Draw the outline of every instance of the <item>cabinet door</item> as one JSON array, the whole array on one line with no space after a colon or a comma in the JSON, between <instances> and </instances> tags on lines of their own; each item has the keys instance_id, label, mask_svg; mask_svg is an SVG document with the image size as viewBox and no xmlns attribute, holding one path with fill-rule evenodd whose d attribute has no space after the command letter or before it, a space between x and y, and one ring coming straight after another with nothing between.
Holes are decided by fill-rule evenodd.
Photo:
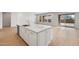
<instances>
[{"instance_id":1,"label":"cabinet door","mask_svg":"<svg viewBox=\"0 0 79 59\"><path fill-rule=\"evenodd\" d=\"M20 27L20 35L24 41L28 44L28 38L29 40L28 35L28 30L26 28L22 27Z\"/></svg>"},{"instance_id":2,"label":"cabinet door","mask_svg":"<svg viewBox=\"0 0 79 59\"><path fill-rule=\"evenodd\" d=\"M29 45L30 44L29 37L29 33L28 29L25 29L24 37L24 41Z\"/></svg>"},{"instance_id":3,"label":"cabinet door","mask_svg":"<svg viewBox=\"0 0 79 59\"><path fill-rule=\"evenodd\" d=\"M19 32L20 36L24 39L24 28L22 27L20 27Z\"/></svg>"},{"instance_id":4,"label":"cabinet door","mask_svg":"<svg viewBox=\"0 0 79 59\"><path fill-rule=\"evenodd\" d=\"M46 34L47 34L46 31L43 31L39 33L38 36L38 45L41 46L45 46L46 44L45 45L46 41L46 37L47 39Z\"/></svg>"},{"instance_id":5,"label":"cabinet door","mask_svg":"<svg viewBox=\"0 0 79 59\"><path fill-rule=\"evenodd\" d=\"M35 32L29 30L28 32L29 36L28 35L29 39L29 45L34 46L38 45L37 44L37 36Z\"/></svg>"},{"instance_id":6,"label":"cabinet door","mask_svg":"<svg viewBox=\"0 0 79 59\"><path fill-rule=\"evenodd\" d=\"M47 44L48 45L53 38L52 31L52 29L47 29L46 32L47 33L46 36L46 40L45 44Z\"/></svg>"},{"instance_id":7,"label":"cabinet door","mask_svg":"<svg viewBox=\"0 0 79 59\"><path fill-rule=\"evenodd\" d=\"M51 33L50 29L46 29L48 30L45 30L39 33L38 36L38 45L41 46L47 46L49 42L51 39L51 35L50 31Z\"/></svg>"}]
</instances>

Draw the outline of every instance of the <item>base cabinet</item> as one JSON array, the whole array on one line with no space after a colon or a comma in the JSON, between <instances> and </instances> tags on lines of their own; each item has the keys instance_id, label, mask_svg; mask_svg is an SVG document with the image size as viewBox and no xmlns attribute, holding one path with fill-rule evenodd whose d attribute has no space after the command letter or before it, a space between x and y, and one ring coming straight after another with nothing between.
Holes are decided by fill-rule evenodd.
<instances>
[{"instance_id":1,"label":"base cabinet","mask_svg":"<svg viewBox=\"0 0 79 59\"><path fill-rule=\"evenodd\" d=\"M25 29L22 25L19 30L20 30L19 33L20 31L20 35L27 44L31 46L47 46L49 41L51 40L51 34L50 36L51 32L51 29L50 28L40 32L35 32L26 28Z\"/></svg>"}]
</instances>

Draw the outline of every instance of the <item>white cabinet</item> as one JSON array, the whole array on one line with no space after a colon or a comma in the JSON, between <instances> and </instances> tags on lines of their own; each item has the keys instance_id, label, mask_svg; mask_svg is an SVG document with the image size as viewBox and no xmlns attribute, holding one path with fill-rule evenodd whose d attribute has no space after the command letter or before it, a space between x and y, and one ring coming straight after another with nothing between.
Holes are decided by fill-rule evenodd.
<instances>
[{"instance_id":1,"label":"white cabinet","mask_svg":"<svg viewBox=\"0 0 79 59\"><path fill-rule=\"evenodd\" d=\"M47 28L39 32L36 31L36 32L28 28L21 26L20 27L20 35L27 44L31 46L47 46L49 41L51 40L51 28Z\"/></svg>"},{"instance_id":2,"label":"white cabinet","mask_svg":"<svg viewBox=\"0 0 79 59\"><path fill-rule=\"evenodd\" d=\"M29 34L29 36L30 44L28 45L35 45L33 46L37 45L37 33L36 33L32 31L28 30Z\"/></svg>"}]
</instances>

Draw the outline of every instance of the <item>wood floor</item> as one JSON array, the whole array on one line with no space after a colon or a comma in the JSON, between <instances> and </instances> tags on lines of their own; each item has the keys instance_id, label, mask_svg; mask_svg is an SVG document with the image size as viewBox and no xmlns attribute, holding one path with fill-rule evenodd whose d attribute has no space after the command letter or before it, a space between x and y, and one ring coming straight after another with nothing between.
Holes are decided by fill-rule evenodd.
<instances>
[{"instance_id":1,"label":"wood floor","mask_svg":"<svg viewBox=\"0 0 79 59\"><path fill-rule=\"evenodd\" d=\"M55 27L52 29L53 35L53 40L50 41L52 42L48 45L50 45L53 46L51 45L56 46L78 46L79 44L79 29L72 28L66 27Z\"/></svg>"},{"instance_id":2,"label":"wood floor","mask_svg":"<svg viewBox=\"0 0 79 59\"><path fill-rule=\"evenodd\" d=\"M64 27L53 27L52 32L53 38L50 43L49 46L78 46L79 44L79 29L72 28ZM26 44L16 33L16 28L5 28L1 30L0 31L0 46L26 46Z\"/></svg>"},{"instance_id":3,"label":"wood floor","mask_svg":"<svg viewBox=\"0 0 79 59\"><path fill-rule=\"evenodd\" d=\"M25 42L16 34L16 28L2 28L4 29L0 30L0 46L26 46Z\"/></svg>"}]
</instances>

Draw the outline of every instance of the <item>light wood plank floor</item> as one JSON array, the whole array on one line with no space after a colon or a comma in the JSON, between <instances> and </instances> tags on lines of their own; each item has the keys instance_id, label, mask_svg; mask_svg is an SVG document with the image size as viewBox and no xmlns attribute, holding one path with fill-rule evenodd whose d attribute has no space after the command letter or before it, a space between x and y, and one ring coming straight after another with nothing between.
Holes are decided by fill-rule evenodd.
<instances>
[{"instance_id":1,"label":"light wood plank floor","mask_svg":"<svg viewBox=\"0 0 79 59\"><path fill-rule=\"evenodd\" d=\"M53 38L50 43L49 46L78 46L79 44L79 29L72 28L64 27L53 27L52 32ZM26 46L25 42L16 34L16 28L5 28L1 30L0 31L0 46Z\"/></svg>"},{"instance_id":2,"label":"light wood plank floor","mask_svg":"<svg viewBox=\"0 0 79 59\"><path fill-rule=\"evenodd\" d=\"M52 42L48 45L50 45L53 46L51 45L56 46L78 46L79 44L79 29L72 28L64 27L54 27L52 31L53 33L52 32L53 36L53 40L50 41Z\"/></svg>"},{"instance_id":3,"label":"light wood plank floor","mask_svg":"<svg viewBox=\"0 0 79 59\"><path fill-rule=\"evenodd\" d=\"M18 36L16 33L16 29L14 28L2 28L4 29L0 30L0 46L26 46L25 42L19 37Z\"/></svg>"}]
</instances>

